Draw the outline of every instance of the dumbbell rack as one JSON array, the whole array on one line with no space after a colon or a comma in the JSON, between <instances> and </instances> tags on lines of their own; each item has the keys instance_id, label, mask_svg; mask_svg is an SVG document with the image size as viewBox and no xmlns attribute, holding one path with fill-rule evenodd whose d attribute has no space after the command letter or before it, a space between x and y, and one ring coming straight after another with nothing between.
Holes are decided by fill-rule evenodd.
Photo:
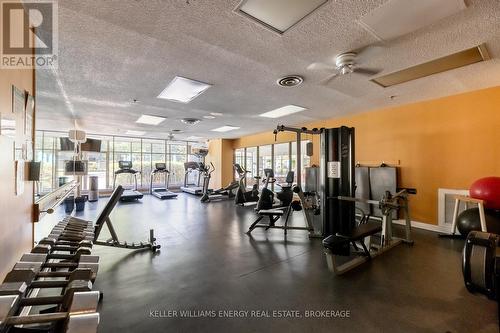
<instances>
[{"instance_id":1,"label":"dumbbell rack","mask_svg":"<svg viewBox=\"0 0 500 333\"><path fill-rule=\"evenodd\" d=\"M92 223L72 218L66 218L55 226L48 237L44 238L31 252L22 256L20 260L8 274L0 287L0 332L8 332L15 326L29 327L30 331L59 332L96 332L99 321L97 307L100 297L100 293L91 289L97 273L99 257L90 255L94 235ZM40 290L60 288L60 295L38 297ZM41 310L37 313L31 313L35 306L56 305L50 308ZM62 277L66 279L56 279Z\"/></svg>"}]
</instances>

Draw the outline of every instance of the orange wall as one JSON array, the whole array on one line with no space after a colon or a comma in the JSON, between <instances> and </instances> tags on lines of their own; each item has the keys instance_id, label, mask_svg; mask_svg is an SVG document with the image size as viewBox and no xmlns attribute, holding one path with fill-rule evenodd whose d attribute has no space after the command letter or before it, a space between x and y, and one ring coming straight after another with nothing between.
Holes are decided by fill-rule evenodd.
<instances>
[{"instance_id":1,"label":"orange wall","mask_svg":"<svg viewBox=\"0 0 500 333\"><path fill-rule=\"evenodd\" d=\"M304 124L308 127L337 127L342 125L356 127L356 160L362 162L399 162L401 170L400 186L416 187L418 192L417 196L411 196L411 214L413 220L437 225L437 188L447 188L466 189L475 179L493 175L500 176L500 87L487 89L418 103L357 114L352 116ZM236 139L233 143L234 148L267 144L275 142L271 131ZM312 161L318 163L319 145L315 143L315 155ZM282 134L277 137L284 142L294 140L293 136L286 137Z\"/></svg>"},{"instance_id":2,"label":"orange wall","mask_svg":"<svg viewBox=\"0 0 500 333\"><path fill-rule=\"evenodd\" d=\"M224 139L213 139L209 141L209 153L206 157L205 160L207 164L213 163L216 171L212 173L212 177L210 181L210 188L217 189L228 185L233 179L233 144L232 140Z\"/></svg>"},{"instance_id":3,"label":"orange wall","mask_svg":"<svg viewBox=\"0 0 500 333\"><path fill-rule=\"evenodd\" d=\"M0 226L0 281L2 281L6 273L11 270L16 261L19 260L22 254L31 250L33 242L32 218L33 194L33 182L25 182L24 187L24 193L19 196L15 196L15 175L13 145L13 140L5 136L0 136ZM33 71L29 70L15 70L11 69L3 70L0 69L0 113L8 113L12 112L11 89L12 84L33 94L34 90L34 82ZM17 122L22 121L19 116Z\"/></svg>"}]
</instances>

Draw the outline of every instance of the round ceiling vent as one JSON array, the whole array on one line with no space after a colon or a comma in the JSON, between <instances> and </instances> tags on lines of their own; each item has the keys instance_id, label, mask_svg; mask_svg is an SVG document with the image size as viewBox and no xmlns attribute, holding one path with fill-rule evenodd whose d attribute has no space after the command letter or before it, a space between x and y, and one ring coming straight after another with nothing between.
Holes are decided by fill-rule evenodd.
<instances>
[{"instance_id":1,"label":"round ceiling vent","mask_svg":"<svg viewBox=\"0 0 500 333\"><path fill-rule=\"evenodd\" d=\"M182 121L181 122L188 125L194 125L200 122L201 120L197 118L184 118L180 120Z\"/></svg>"},{"instance_id":2,"label":"round ceiling vent","mask_svg":"<svg viewBox=\"0 0 500 333\"><path fill-rule=\"evenodd\" d=\"M290 75L280 79L277 81L278 85L285 87L291 87L299 85L303 82L303 78L301 76L295 75Z\"/></svg>"}]
</instances>

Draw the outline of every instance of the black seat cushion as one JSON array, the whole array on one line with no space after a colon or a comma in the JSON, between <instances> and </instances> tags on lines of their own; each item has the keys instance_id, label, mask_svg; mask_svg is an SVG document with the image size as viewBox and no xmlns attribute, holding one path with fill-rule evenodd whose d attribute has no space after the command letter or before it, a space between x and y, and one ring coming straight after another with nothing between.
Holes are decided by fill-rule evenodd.
<instances>
[{"instance_id":1,"label":"black seat cushion","mask_svg":"<svg viewBox=\"0 0 500 333\"><path fill-rule=\"evenodd\" d=\"M339 236L341 236L346 238L350 240L357 240L373 235L382 231L382 224L378 222L375 222L371 221L366 223L361 224L353 229L350 234L343 234Z\"/></svg>"},{"instance_id":2,"label":"black seat cushion","mask_svg":"<svg viewBox=\"0 0 500 333\"><path fill-rule=\"evenodd\" d=\"M269 209L265 210L259 210L258 213L260 215L266 215L264 216L273 215L284 215L284 210L278 209Z\"/></svg>"}]
</instances>

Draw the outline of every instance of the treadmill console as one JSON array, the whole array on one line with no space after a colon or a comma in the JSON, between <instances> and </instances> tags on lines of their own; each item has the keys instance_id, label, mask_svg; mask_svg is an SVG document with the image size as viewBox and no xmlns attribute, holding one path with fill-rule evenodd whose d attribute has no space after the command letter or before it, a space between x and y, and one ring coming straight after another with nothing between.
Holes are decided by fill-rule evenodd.
<instances>
[{"instance_id":1,"label":"treadmill console","mask_svg":"<svg viewBox=\"0 0 500 333\"><path fill-rule=\"evenodd\" d=\"M130 161L119 161L119 168L123 170L128 170L132 168L132 162Z\"/></svg>"},{"instance_id":2,"label":"treadmill console","mask_svg":"<svg viewBox=\"0 0 500 333\"><path fill-rule=\"evenodd\" d=\"M165 170L166 168L166 163L155 163L155 166L156 170Z\"/></svg>"}]
</instances>

